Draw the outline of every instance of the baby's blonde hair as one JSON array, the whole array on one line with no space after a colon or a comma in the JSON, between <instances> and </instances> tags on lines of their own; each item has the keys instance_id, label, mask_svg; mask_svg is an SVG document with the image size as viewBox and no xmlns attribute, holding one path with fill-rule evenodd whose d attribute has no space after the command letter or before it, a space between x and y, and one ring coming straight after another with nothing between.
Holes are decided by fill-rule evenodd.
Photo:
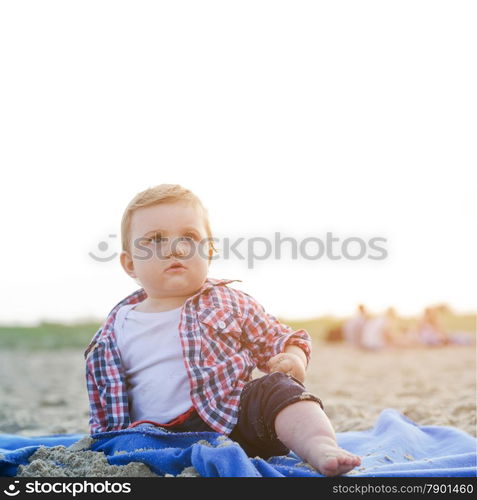
<instances>
[{"instance_id":1,"label":"baby's blonde hair","mask_svg":"<svg viewBox=\"0 0 477 500\"><path fill-rule=\"evenodd\" d=\"M130 249L131 223L133 212L140 208L148 207L164 203L185 202L189 202L195 207L202 211L204 224L209 241L209 247L216 252L212 239L212 233L209 220L208 212L198 197L191 191L177 184L161 184L156 186L148 188L143 191L138 193L129 203L124 212L121 223L121 228L122 250L129 253ZM209 254L209 262L213 255Z\"/></svg>"}]
</instances>

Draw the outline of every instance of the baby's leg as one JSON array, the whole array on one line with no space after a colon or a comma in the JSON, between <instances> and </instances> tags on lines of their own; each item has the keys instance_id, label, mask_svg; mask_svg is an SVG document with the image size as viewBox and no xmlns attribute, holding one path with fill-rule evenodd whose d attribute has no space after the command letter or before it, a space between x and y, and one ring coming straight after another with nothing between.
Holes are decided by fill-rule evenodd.
<instances>
[{"instance_id":1,"label":"baby's leg","mask_svg":"<svg viewBox=\"0 0 477 500\"><path fill-rule=\"evenodd\" d=\"M278 439L300 457L314 467L322 474L328 476L333 476L345 473L362 463L359 457L338 447L334 431L326 414L316 402L304 400L293 403L281 410L275 418L275 429Z\"/></svg>"}]
</instances>

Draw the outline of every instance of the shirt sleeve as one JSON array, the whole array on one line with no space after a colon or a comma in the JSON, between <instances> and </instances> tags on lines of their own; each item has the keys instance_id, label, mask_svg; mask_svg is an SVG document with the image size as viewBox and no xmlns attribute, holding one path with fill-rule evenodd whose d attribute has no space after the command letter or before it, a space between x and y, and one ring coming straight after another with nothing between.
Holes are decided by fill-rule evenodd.
<instances>
[{"instance_id":1,"label":"shirt sleeve","mask_svg":"<svg viewBox=\"0 0 477 500\"><path fill-rule=\"evenodd\" d=\"M305 353L308 365L311 355L311 338L306 330L300 329L295 331L289 326L282 323L273 315L265 311L264 307L249 295L245 293L247 308L244 321L242 328L244 345L250 350L258 368L265 373L270 373L267 364L270 358L280 353L284 352L285 347L289 345L295 345L301 348Z\"/></svg>"},{"instance_id":2,"label":"shirt sleeve","mask_svg":"<svg viewBox=\"0 0 477 500\"><path fill-rule=\"evenodd\" d=\"M86 379L89 402L89 421L90 433L93 434L97 432L103 432L107 430L107 424L106 413L103 406L101 395L94 376L94 361L91 357L86 360Z\"/></svg>"}]
</instances>

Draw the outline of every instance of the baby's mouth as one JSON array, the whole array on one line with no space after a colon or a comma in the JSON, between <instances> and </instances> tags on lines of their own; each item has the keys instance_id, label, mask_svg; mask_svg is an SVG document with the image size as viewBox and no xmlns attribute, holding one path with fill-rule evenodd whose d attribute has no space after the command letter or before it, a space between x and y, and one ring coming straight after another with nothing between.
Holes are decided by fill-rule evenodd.
<instances>
[{"instance_id":1,"label":"baby's mouth","mask_svg":"<svg viewBox=\"0 0 477 500\"><path fill-rule=\"evenodd\" d=\"M174 262L166 269L166 273L168 271L175 271L186 270L186 268L182 263L178 262Z\"/></svg>"}]
</instances>

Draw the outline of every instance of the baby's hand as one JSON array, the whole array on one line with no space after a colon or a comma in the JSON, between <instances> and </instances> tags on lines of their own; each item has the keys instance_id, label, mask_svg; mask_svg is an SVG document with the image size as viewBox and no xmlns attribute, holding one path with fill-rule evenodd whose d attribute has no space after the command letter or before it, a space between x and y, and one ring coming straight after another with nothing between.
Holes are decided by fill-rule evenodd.
<instances>
[{"instance_id":1,"label":"baby's hand","mask_svg":"<svg viewBox=\"0 0 477 500\"><path fill-rule=\"evenodd\" d=\"M305 379L305 367L303 362L299 356L289 352L281 353L271 358L268 362L268 366L270 373L278 371L294 377L304 383Z\"/></svg>"}]
</instances>

